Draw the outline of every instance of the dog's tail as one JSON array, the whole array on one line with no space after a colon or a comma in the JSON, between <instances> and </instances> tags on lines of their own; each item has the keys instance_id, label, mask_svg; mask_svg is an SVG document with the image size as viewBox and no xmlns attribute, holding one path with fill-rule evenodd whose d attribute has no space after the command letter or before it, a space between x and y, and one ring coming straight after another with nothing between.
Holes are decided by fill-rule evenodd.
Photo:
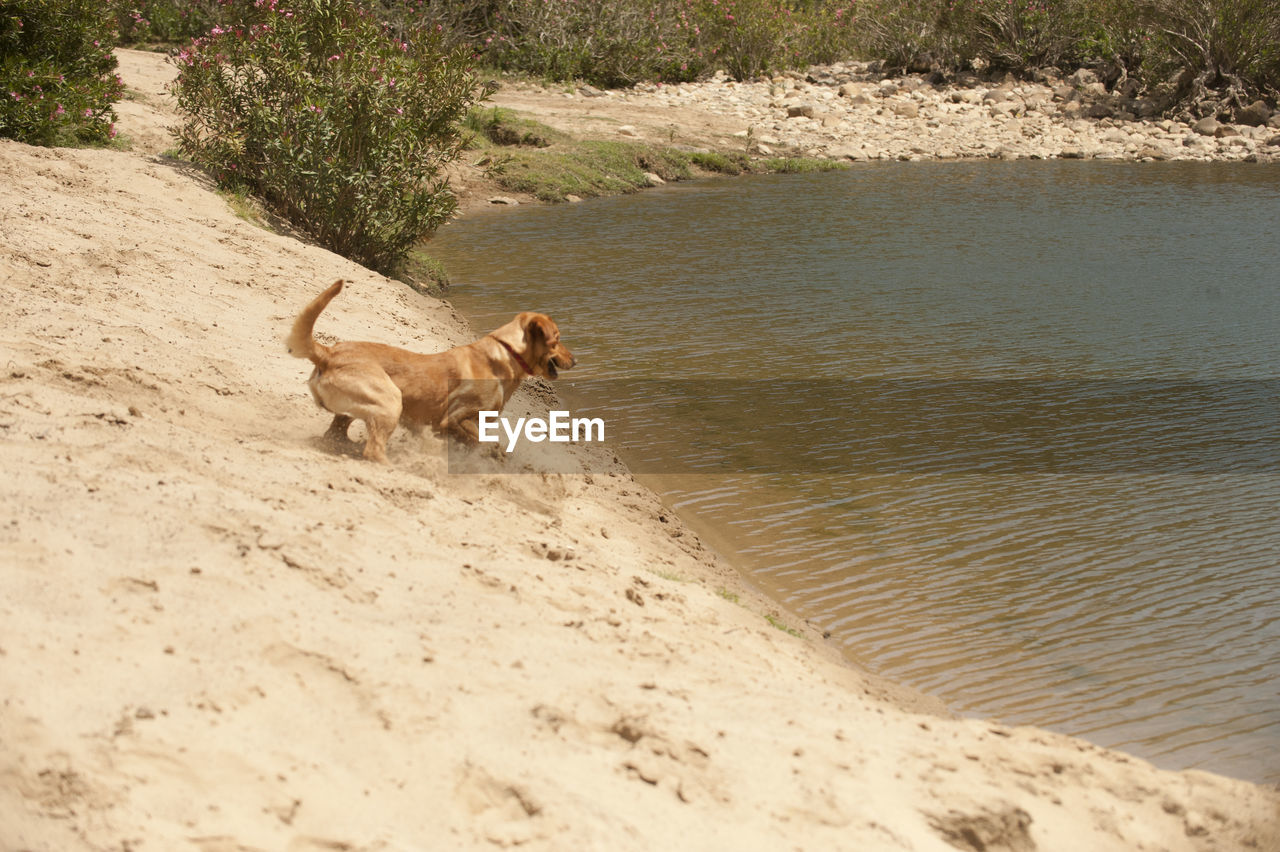
<instances>
[{"instance_id":1,"label":"dog's tail","mask_svg":"<svg viewBox=\"0 0 1280 852\"><path fill-rule=\"evenodd\" d=\"M313 337L313 327L319 315L329 303L343 289L344 281L339 279L310 303L297 317L286 342L289 353L296 357L309 359L319 367L328 360L329 348L315 341Z\"/></svg>"}]
</instances>

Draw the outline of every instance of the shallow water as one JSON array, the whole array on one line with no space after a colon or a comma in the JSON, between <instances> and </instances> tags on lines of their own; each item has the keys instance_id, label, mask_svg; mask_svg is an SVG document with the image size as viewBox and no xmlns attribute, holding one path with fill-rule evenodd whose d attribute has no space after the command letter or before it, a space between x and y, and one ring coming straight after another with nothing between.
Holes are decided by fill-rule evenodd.
<instances>
[{"instance_id":1,"label":"shallow water","mask_svg":"<svg viewBox=\"0 0 1280 852\"><path fill-rule=\"evenodd\" d=\"M763 586L827 631L873 670L938 694L958 711L1049 727L1134 752L1168 768L1200 767L1260 781L1280 781L1280 230L1280 169L1250 165L983 162L872 165L837 175L769 177L670 187L635 196L472 218L441 230L430 247L455 278L451 299L480 329L496 326L517 310L542 309L555 317L582 364L560 384L575 408L604 414L620 451Z\"/></svg>"}]
</instances>

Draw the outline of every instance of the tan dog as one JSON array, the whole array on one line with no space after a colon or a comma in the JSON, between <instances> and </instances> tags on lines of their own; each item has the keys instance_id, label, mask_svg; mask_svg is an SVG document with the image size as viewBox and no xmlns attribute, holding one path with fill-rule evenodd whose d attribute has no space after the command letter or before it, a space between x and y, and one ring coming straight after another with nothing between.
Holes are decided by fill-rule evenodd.
<instances>
[{"instance_id":1,"label":"tan dog","mask_svg":"<svg viewBox=\"0 0 1280 852\"><path fill-rule=\"evenodd\" d=\"M318 405L336 414L325 436L331 439L345 439L352 419L364 420L367 432L364 458L385 463L387 441L399 422L417 433L425 426L475 444L478 440L478 411L500 411L525 378L535 376L556 379L559 370L572 368L577 360L561 342L559 329L548 316L527 311L474 343L429 356L387 345L368 342L340 342L328 347L313 340L313 326L319 315L344 286L340 278L300 313L286 342L293 356L310 359L315 365L308 384Z\"/></svg>"}]
</instances>

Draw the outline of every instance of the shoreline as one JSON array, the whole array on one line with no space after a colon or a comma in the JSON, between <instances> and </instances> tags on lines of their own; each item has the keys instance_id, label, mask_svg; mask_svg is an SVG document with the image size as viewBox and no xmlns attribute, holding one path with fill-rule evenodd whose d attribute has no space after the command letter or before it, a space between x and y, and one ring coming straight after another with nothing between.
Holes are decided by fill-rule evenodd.
<instances>
[{"instance_id":1,"label":"shoreline","mask_svg":"<svg viewBox=\"0 0 1280 852\"><path fill-rule=\"evenodd\" d=\"M850 165L884 162L1062 159L1125 162L1280 163L1280 110L1253 126L1206 119L1193 123L1153 115L1155 104L1107 90L1092 72L1083 69L1064 78L1044 74L1039 82L1009 79L990 81L969 75L953 83L934 85L918 74L889 78L873 71L868 63L845 63L775 76L767 81L740 83L721 77L704 82L601 91L588 86L549 86L520 79L504 81L488 104L535 120L575 139L637 143L692 152L768 157L800 157ZM542 202L529 195L505 189L475 165L460 165L453 173L461 217L495 205Z\"/></svg>"},{"instance_id":2,"label":"shoreline","mask_svg":"<svg viewBox=\"0 0 1280 852\"><path fill-rule=\"evenodd\" d=\"M1267 849L1280 840L1280 792L1205 772L1162 772L1144 761L1048 731L918 713L823 648L770 626L753 591L629 474L450 476L441 441L395 433L389 468L327 449L317 440L327 420L305 393L307 365L284 353L282 340L296 311L337 276L352 282L317 330L330 338L383 340L430 352L473 337L452 307L308 244L240 220L205 180L146 152L35 148L0 141L0 207L11 226L0 233L0 279L8 283L0 412L7 482L0 536L13 564L1 574L0 667L9 697L1 704L0 846L23 850L321 848L597 849L712 848L1151 850ZM548 400L529 385L510 405L513 414L544 409ZM164 122L140 99L132 121Z\"/></svg>"}]
</instances>

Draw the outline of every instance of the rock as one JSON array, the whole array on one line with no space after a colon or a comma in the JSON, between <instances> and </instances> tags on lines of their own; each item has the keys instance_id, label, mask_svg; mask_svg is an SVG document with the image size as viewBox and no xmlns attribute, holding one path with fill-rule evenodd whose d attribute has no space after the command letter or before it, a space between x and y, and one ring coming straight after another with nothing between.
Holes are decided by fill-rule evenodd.
<instances>
[{"instance_id":1,"label":"rock","mask_svg":"<svg viewBox=\"0 0 1280 852\"><path fill-rule=\"evenodd\" d=\"M915 74L928 74L937 63L933 55L925 51L917 53L908 65L908 71Z\"/></svg>"},{"instance_id":2,"label":"rock","mask_svg":"<svg viewBox=\"0 0 1280 852\"><path fill-rule=\"evenodd\" d=\"M495 196L488 199L490 204L517 206L520 202L513 198L505 196Z\"/></svg>"},{"instance_id":3,"label":"rock","mask_svg":"<svg viewBox=\"0 0 1280 852\"><path fill-rule=\"evenodd\" d=\"M1265 125L1271 116L1272 110L1263 100L1257 100L1248 106L1238 110L1235 115L1235 121L1240 124L1253 127Z\"/></svg>"},{"instance_id":4,"label":"rock","mask_svg":"<svg viewBox=\"0 0 1280 852\"><path fill-rule=\"evenodd\" d=\"M1046 93L1035 93L1023 98L1026 111L1038 111L1050 102L1050 96Z\"/></svg>"},{"instance_id":5,"label":"rock","mask_svg":"<svg viewBox=\"0 0 1280 852\"><path fill-rule=\"evenodd\" d=\"M1100 83L1100 80L1096 73L1088 69L1082 68L1075 72L1068 78L1068 82L1077 87L1083 87L1090 84Z\"/></svg>"},{"instance_id":6,"label":"rock","mask_svg":"<svg viewBox=\"0 0 1280 852\"><path fill-rule=\"evenodd\" d=\"M576 195L572 194L567 194L565 197L565 201L569 203L578 203L582 201L582 198Z\"/></svg>"},{"instance_id":7,"label":"rock","mask_svg":"<svg viewBox=\"0 0 1280 852\"><path fill-rule=\"evenodd\" d=\"M1280 147L1280 135L1275 135L1266 141L1266 145L1270 147Z\"/></svg>"},{"instance_id":8,"label":"rock","mask_svg":"<svg viewBox=\"0 0 1280 852\"><path fill-rule=\"evenodd\" d=\"M919 105L914 101L895 102L892 106L892 111L898 116L904 118L914 118L918 117L919 111Z\"/></svg>"},{"instance_id":9,"label":"rock","mask_svg":"<svg viewBox=\"0 0 1280 852\"><path fill-rule=\"evenodd\" d=\"M1060 74L1056 68L1050 67L1038 67L1031 69L1029 76L1032 81L1045 85L1056 85L1061 82Z\"/></svg>"},{"instance_id":10,"label":"rock","mask_svg":"<svg viewBox=\"0 0 1280 852\"><path fill-rule=\"evenodd\" d=\"M1088 118L1099 119L1112 117L1115 113L1111 106L1103 103L1095 103L1085 109L1083 114Z\"/></svg>"},{"instance_id":11,"label":"rock","mask_svg":"<svg viewBox=\"0 0 1280 852\"><path fill-rule=\"evenodd\" d=\"M1139 99L1134 101L1134 106L1136 113L1139 118L1146 119L1152 118L1158 114L1160 110L1158 105L1155 101L1143 99Z\"/></svg>"},{"instance_id":12,"label":"rock","mask_svg":"<svg viewBox=\"0 0 1280 852\"><path fill-rule=\"evenodd\" d=\"M1073 86L1065 85L1056 87L1052 91L1053 100L1058 101L1068 101L1073 100L1079 97L1077 89Z\"/></svg>"},{"instance_id":13,"label":"rock","mask_svg":"<svg viewBox=\"0 0 1280 852\"><path fill-rule=\"evenodd\" d=\"M898 85L891 81L886 80L881 83L877 92L880 97L889 97L897 93L899 89Z\"/></svg>"},{"instance_id":14,"label":"rock","mask_svg":"<svg viewBox=\"0 0 1280 852\"><path fill-rule=\"evenodd\" d=\"M982 101L985 103L999 103L1007 101L1012 97L1012 90L1001 87L989 90L982 95Z\"/></svg>"},{"instance_id":15,"label":"rock","mask_svg":"<svg viewBox=\"0 0 1280 852\"><path fill-rule=\"evenodd\" d=\"M839 87L838 94L840 97L851 98L863 92L864 85L860 83L849 82Z\"/></svg>"},{"instance_id":16,"label":"rock","mask_svg":"<svg viewBox=\"0 0 1280 852\"><path fill-rule=\"evenodd\" d=\"M1239 129L1229 124L1219 124L1215 129L1213 134L1216 138L1237 137L1241 135Z\"/></svg>"},{"instance_id":17,"label":"rock","mask_svg":"<svg viewBox=\"0 0 1280 852\"><path fill-rule=\"evenodd\" d=\"M1199 120L1191 127L1196 133L1205 136L1214 136L1219 128L1220 125L1216 118L1211 116Z\"/></svg>"},{"instance_id":18,"label":"rock","mask_svg":"<svg viewBox=\"0 0 1280 852\"><path fill-rule=\"evenodd\" d=\"M863 106L872 104L874 102L873 98L864 92L860 92L849 98L849 104L857 106Z\"/></svg>"},{"instance_id":19,"label":"rock","mask_svg":"<svg viewBox=\"0 0 1280 852\"><path fill-rule=\"evenodd\" d=\"M607 93L588 84L583 84L578 89L579 94L585 97L605 97Z\"/></svg>"},{"instance_id":20,"label":"rock","mask_svg":"<svg viewBox=\"0 0 1280 852\"><path fill-rule=\"evenodd\" d=\"M814 106L808 103L792 105L787 107L787 117L792 118L804 117L807 118L813 118L816 113Z\"/></svg>"},{"instance_id":21,"label":"rock","mask_svg":"<svg viewBox=\"0 0 1280 852\"><path fill-rule=\"evenodd\" d=\"M1151 145L1148 145L1141 148L1136 156L1140 159L1167 160L1169 156L1163 151Z\"/></svg>"},{"instance_id":22,"label":"rock","mask_svg":"<svg viewBox=\"0 0 1280 852\"><path fill-rule=\"evenodd\" d=\"M617 128L617 134L630 137L638 137L639 135L635 127L631 125L622 125Z\"/></svg>"},{"instance_id":23,"label":"rock","mask_svg":"<svg viewBox=\"0 0 1280 852\"><path fill-rule=\"evenodd\" d=\"M1060 159L1085 159L1085 154L1083 150L1078 148L1066 148L1061 151L1059 155Z\"/></svg>"}]
</instances>

